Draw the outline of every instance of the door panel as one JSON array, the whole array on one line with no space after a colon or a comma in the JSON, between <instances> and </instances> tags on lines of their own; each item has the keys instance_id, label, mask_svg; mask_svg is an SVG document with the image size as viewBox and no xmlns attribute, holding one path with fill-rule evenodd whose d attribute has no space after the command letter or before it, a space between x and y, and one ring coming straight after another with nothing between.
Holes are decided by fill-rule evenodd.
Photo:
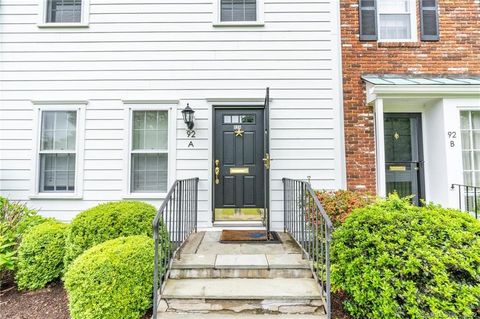
<instances>
[{"instance_id":1,"label":"door panel","mask_svg":"<svg viewBox=\"0 0 480 319\"><path fill-rule=\"evenodd\" d=\"M412 202L418 205L424 197L423 190L423 155L421 135L421 115L416 113L409 114L399 113L386 113L384 121L385 159L386 168L386 194L396 192L402 197L414 195Z\"/></svg>"},{"instance_id":2,"label":"door panel","mask_svg":"<svg viewBox=\"0 0 480 319\"><path fill-rule=\"evenodd\" d=\"M260 211L264 208L264 177L263 154L264 150L263 139L263 109L215 109L215 129L214 138L215 146L214 161L215 165L213 173L218 172L218 176L213 178L219 182L214 184L215 192L214 199L216 212L218 209L222 216L226 216L226 208L242 209L247 208L258 208L258 220L262 220ZM237 212L235 218L239 220L244 218ZM254 214L249 212L248 220L252 220ZM221 219L217 215L216 220Z\"/></svg>"}]
</instances>

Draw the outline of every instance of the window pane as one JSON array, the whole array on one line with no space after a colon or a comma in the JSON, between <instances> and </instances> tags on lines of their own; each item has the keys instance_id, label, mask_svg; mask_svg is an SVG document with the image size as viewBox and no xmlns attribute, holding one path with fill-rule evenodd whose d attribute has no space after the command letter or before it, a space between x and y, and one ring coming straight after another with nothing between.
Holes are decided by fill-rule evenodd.
<instances>
[{"instance_id":1,"label":"window pane","mask_svg":"<svg viewBox=\"0 0 480 319\"><path fill-rule=\"evenodd\" d=\"M473 139L472 143L473 145L473 149L477 149L480 150L480 131L473 131L472 133Z\"/></svg>"},{"instance_id":2,"label":"window pane","mask_svg":"<svg viewBox=\"0 0 480 319\"><path fill-rule=\"evenodd\" d=\"M471 162L470 152L468 151L464 151L462 152L463 164L463 169L466 170L470 170L472 169Z\"/></svg>"},{"instance_id":3,"label":"window pane","mask_svg":"<svg viewBox=\"0 0 480 319\"><path fill-rule=\"evenodd\" d=\"M380 31L380 39L411 39L410 20L410 15L394 14L389 14L385 15L380 13L380 19L379 23Z\"/></svg>"},{"instance_id":4,"label":"window pane","mask_svg":"<svg viewBox=\"0 0 480 319\"><path fill-rule=\"evenodd\" d=\"M81 0L48 0L47 5L47 22L67 23L72 22L81 22L81 8L82 10Z\"/></svg>"},{"instance_id":5,"label":"window pane","mask_svg":"<svg viewBox=\"0 0 480 319\"><path fill-rule=\"evenodd\" d=\"M75 150L76 146L76 111L43 111L42 116L41 150Z\"/></svg>"},{"instance_id":6,"label":"window pane","mask_svg":"<svg viewBox=\"0 0 480 319\"><path fill-rule=\"evenodd\" d=\"M146 112L145 111L146 115L145 129L149 130L156 129L157 129L157 119L158 113L156 112Z\"/></svg>"},{"instance_id":7,"label":"window pane","mask_svg":"<svg viewBox=\"0 0 480 319\"><path fill-rule=\"evenodd\" d=\"M470 172L464 172L464 181L465 185L472 186L473 186L473 185L472 173Z\"/></svg>"},{"instance_id":8,"label":"window pane","mask_svg":"<svg viewBox=\"0 0 480 319\"><path fill-rule=\"evenodd\" d=\"M468 168L466 168L464 167L465 170L474 169L478 171L480 171L480 151L473 151L474 165L474 167Z\"/></svg>"},{"instance_id":9,"label":"window pane","mask_svg":"<svg viewBox=\"0 0 480 319\"><path fill-rule=\"evenodd\" d=\"M40 154L40 191L43 192L53 191L62 192L70 192L74 191L75 175L75 154Z\"/></svg>"},{"instance_id":10,"label":"window pane","mask_svg":"<svg viewBox=\"0 0 480 319\"><path fill-rule=\"evenodd\" d=\"M132 154L132 165L131 192L167 192L167 178L168 158L168 154Z\"/></svg>"},{"instance_id":11,"label":"window pane","mask_svg":"<svg viewBox=\"0 0 480 319\"><path fill-rule=\"evenodd\" d=\"M469 112L465 111L461 111L463 112L460 112L461 124L461 129L469 129L470 127L469 116Z\"/></svg>"},{"instance_id":12,"label":"window pane","mask_svg":"<svg viewBox=\"0 0 480 319\"><path fill-rule=\"evenodd\" d=\"M145 133L145 144L144 149L157 149L159 148L158 141L158 131L156 130L146 130Z\"/></svg>"},{"instance_id":13,"label":"window pane","mask_svg":"<svg viewBox=\"0 0 480 319\"><path fill-rule=\"evenodd\" d=\"M470 132L471 131L462 131L461 133L462 145L462 149L467 150L471 149Z\"/></svg>"},{"instance_id":14,"label":"window pane","mask_svg":"<svg viewBox=\"0 0 480 319\"><path fill-rule=\"evenodd\" d=\"M379 0L381 1L377 1L378 5L378 9L380 14L391 13L395 14L396 13L410 13L410 0Z\"/></svg>"},{"instance_id":15,"label":"window pane","mask_svg":"<svg viewBox=\"0 0 480 319\"><path fill-rule=\"evenodd\" d=\"M168 111L135 111L133 117L132 149L137 150L148 149L167 150L168 146Z\"/></svg>"},{"instance_id":16,"label":"window pane","mask_svg":"<svg viewBox=\"0 0 480 319\"><path fill-rule=\"evenodd\" d=\"M472 124L472 128L475 129L480 129L480 112L478 111L472 111L471 114Z\"/></svg>"},{"instance_id":17,"label":"window pane","mask_svg":"<svg viewBox=\"0 0 480 319\"><path fill-rule=\"evenodd\" d=\"M67 131L65 130L57 130L55 131L54 142L54 149L57 150L67 150Z\"/></svg>"}]
</instances>

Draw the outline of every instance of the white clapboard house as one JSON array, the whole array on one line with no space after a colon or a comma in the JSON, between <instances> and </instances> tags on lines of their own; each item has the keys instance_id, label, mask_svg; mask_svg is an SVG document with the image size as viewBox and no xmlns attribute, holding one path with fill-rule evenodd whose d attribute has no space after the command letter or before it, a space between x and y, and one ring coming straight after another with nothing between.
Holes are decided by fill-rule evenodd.
<instances>
[{"instance_id":1,"label":"white clapboard house","mask_svg":"<svg viewBox=\"0 0 480 319\"><path fill-rule=\"evenodd\" d=\"M345 169L343 149L339 1L247 0L2 0L0 6L1 57L0 102L0 194L13 200L25 201L44 215L68 221L81 211L102 202L130 199L147 201L159 207L176 179L199 177L198 224L202 228L235 223L260 224L269 205L271 229L283 229L282 177L310 180L314 188L336 189L345 187Z\"/></svg>"}]
</instances>

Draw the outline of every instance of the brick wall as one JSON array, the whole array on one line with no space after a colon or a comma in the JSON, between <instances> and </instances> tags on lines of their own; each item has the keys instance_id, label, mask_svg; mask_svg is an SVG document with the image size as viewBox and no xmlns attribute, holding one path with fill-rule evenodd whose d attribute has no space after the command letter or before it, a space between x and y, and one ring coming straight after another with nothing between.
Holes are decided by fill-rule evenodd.
<instances>
[{"instance_id":1,"label":"brick wall","mask_svg":"<svg viewBox=\"0 0 480 319\"><path fill-rule=\"evenodd\" d=\"M373 193L376 188L374 132L372 107L367 106L365 100L365 86L361 78L361 74L434 74L438 75L455 74L480 74L480 0L439 0L440 41L434 42L399 43L378 43L374 41L359 41L359 27L358 0L341 0L341 22L344 98L345 136L347 172L347 184L350 189L364 189ZM417 20L418 31L418 37L420 40L420 24ZM417 17L419 21L419 7L417 7Z\"/></svg>"}]
</instances>

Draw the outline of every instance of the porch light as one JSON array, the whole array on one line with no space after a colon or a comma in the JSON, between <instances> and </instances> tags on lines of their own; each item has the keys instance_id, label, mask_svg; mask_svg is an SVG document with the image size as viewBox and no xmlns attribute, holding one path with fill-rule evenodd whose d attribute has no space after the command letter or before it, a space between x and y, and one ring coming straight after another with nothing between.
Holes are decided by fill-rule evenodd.
<instances>
[{"instance_id":1,"label":"porch light","mask_svg":"<svg viewBox=\"0 0 480 319\"><path fill-rule=\"evenodd\" d=\"M194 127L194 115L195 111L190 107L188 103L187 102L187 106L181 111L183 118L184 121L188 129L188 130L192 130Z\"/></svg>"}]
</instances>

